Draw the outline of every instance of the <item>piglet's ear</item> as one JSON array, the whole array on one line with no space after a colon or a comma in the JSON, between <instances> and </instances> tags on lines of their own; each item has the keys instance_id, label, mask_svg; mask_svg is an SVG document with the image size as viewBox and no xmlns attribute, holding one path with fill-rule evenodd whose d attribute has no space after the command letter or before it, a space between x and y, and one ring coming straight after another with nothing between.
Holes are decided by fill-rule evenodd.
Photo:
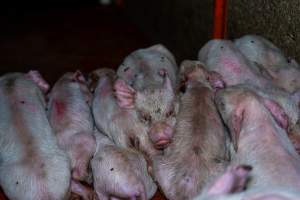
<instances>
[{"instance_id":1,"label":"piglet's ear","mask_svg":"<svg viewBox=\"0 0 300 200\"><path fill-rule=\"evenodd\" d=\"M134 104L136 91L131 87L128 85L127 85L125 81L121 79L117 79L114 84L115 95L117 99L117 104L118 102L119 107L123 108L130 109L134 108Z\"/></svg>"},{"instance_id":2,"label":"piglet's ear","mask_svg":"<svg viewBox=\"0 0 300 200\"><path fill-rule=\"evenodd\" d=\"M275 120L279 126L287 131L288 127L288 117L284 110L279 104L272 100L268 99L264 98L266 99L263 99L263 103L265 107L269 110Z\"/></svg>"},{"instance_id":3,"label":"piglet's ear","mask_svg":"<svg viewBox=\"0 0 300 200\"><path fill-rule=\"evenodd\" d=\"M81 83L86 84L86 78L85 80L84 76L80 70L78 70L74 72L73 76L73 80L77 81Z\"/></svg>"},{"instance_id":4,"label":"piglet's ear","mask_svg":"<svg viewBox=\"0 0 300 200\"><path fill-rule=\"evenodd\" d=\"M47 93L47 91L48 91L50 87L48 83L47 83L39 72L35 70L33 70L29 71L26 75L27 79L28 78L37 84L40 89L45 93Z\"/></svg>"},{"instance_id":5,"label":"piglet's ear","mask_svg":"<svg viewBox=\"0 0 300 200\"><path fill-rule=\"evenodd\" d=\"M88 86L91 92L94 92L96 88L99 78L100 77L96 74L92 72L92 73L89 74L88 81Z\"/></svg>"},{"instance_id":6,"label":"piglet's ear","mask_svg":"<svg viewBox=\"0 0 300 200\"><path fill-rule=\"evenodd\" d=\"M175 96L173 87L172 86L171 80L170 79L168 75L166 74L164 77L163 86L164 90L169 93L170 93Z\"/></svg>"},{"instance_id":7,"label":"piglet's ear","mask_svg":"<svg viewBox=\"0 0 300 200\"><path fill-rule=\"evenodd\" d=\"M229 120L228 124L231 136L231 138L235 152L236 151L237 153L238 149L238 145L239 137L243 121L244 115L244 110L238 109L237 109L233 115L229 118Z\"/></svg>"}]
</instances>

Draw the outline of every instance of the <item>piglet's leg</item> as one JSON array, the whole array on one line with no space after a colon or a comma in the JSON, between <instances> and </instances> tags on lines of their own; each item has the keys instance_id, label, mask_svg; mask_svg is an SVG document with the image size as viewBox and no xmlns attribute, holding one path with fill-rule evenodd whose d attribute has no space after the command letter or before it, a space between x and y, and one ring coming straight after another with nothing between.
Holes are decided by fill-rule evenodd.
<instances>
[{"instance_id":1,"label":"piglet's leg","mask_svg":"<svg viewBox=\"0 0 300 200\"><path fill-rule=\"evenodd\" d=\"M131 87L125 83L125 81L119 79L115 82L114 87L115 91L115 95L117 99L118 104L121 108L125 108L129 109L134 107L135 90Z\"/></svg>"},{"instance_id":2,"label":"piglet's leg","mask_svg":"<svg viewBox=\"0 0 300 200\"><path fill-rule=\"evenodd\" d=\"M211 187L209 189L207 193L210 195L218 195L231 193L238 192L243 190L246 184L249 174L252 169L252 167L247 165L240 165L236 167L229 167L225 173L215 181Z\"/></svg>"},{"instance_id":3,"label":"piglet's leg","mask_svg":"<svg viewBox=\"0 0 300 200\"><path fill-rule=\"evenodd\" d=\"M72 180L71 183L71 191L76 194L80 196L84 200L98 200L96 193L90 188L86 186L85 186L79 182L74 180Z\"/></svg>"},{"instance_id":4,"label":"piglet's leg","mask_svg":"<svg viewBox=\"0 0 300 200\"><path fill-rule=\"evenodd\" d=\"M72 179L73 178L77 180L83 180L87 178L88 174L87 170L89 161L93 155L96 147L95 138L89 133L82 132L75 135L71 138L72 142L73 142L71 146L71 159L73 163Z\"/></svg>"}]
</instances>

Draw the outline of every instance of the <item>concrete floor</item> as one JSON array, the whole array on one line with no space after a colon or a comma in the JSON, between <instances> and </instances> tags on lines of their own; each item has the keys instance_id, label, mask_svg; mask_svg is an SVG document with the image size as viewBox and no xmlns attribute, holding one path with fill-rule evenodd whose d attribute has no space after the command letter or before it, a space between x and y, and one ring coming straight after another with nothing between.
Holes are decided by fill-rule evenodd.
<instances>
[{"instance_id":1,"label":"concrete floor","mask_svg":"<svg viewBox=\"0 0 300 200\"><path fill-rule=\"evenodd\" d=\"M152 45L149 40L126 19L121 9L112 7L103 7L95 5L81 7L77 6L73 8L49 8L16 11L3 13L0 14L0 75L9 72L26 72L32 69L39 70L46 80L52 85L64 72L79 69L85 73L100 67L104 67L117 68L122 61L124 57L134 50ZM164 199L160 193L157 193L153 200ZM0 200L6 199L0 189Z\"/></svg>"}]
</instances>

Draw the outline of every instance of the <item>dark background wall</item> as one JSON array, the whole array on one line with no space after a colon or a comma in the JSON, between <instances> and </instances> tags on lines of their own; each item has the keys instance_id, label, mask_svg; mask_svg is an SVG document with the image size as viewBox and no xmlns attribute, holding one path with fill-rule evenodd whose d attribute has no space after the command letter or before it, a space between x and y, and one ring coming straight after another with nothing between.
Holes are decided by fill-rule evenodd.
<instances>
[{"instance_id":1,"label":"dark background wall","mask_svg":"<svg viewBox=\"0 0 300 200\"><path fill-rule=\"evenodd\" d=\"M149 1L133 0L125 0L125 11L127 14L136 25L141 28L144 33L155 42L160 42L170 48L175 55L178 61L186 58L196 58L197 52L201 46L211 37L213 8L213 0L153 0Z\"/></svg>"},{"instance_id":2,"label":"dark background wall","mask_svg":"<svg viewBox=\"0 0 300 200\"><path fill-rule=\"evenodd\" d=\"M155 42L161 42L171 49L175 54L179 62L185 58L195 59L199 48L203 45L211 38L213 18L213 0L154 0L150 1L130 0L125 0L125 12L130 16L131 20L147 34ZM283 0L279 1L269 0L257 0L253 1L245 0L228 0L228 38L234 38L246 34L258 34L268 38L281 48L288 55L300 60L300 47L296 46L300 43L300 26L300 0Z\"/></svg>"}]
</instances>

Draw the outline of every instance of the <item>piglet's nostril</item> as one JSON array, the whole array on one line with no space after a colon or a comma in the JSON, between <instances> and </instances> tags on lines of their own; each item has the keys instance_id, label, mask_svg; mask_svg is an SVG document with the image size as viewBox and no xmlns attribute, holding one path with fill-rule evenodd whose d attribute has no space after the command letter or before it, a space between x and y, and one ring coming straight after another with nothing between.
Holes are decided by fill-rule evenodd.
<instances>
[{"instance_id":1,"label":"piglet's nostril","mask_svg":"<svg viewBox=\"0 0 300 200\"><path fill-rule=\"evenodd\" d=\"M171 127L170 126L166 126L164 129L164 132L167 137L170 138L172 137L173 131Z\"/></svg>"}]
</instances>

